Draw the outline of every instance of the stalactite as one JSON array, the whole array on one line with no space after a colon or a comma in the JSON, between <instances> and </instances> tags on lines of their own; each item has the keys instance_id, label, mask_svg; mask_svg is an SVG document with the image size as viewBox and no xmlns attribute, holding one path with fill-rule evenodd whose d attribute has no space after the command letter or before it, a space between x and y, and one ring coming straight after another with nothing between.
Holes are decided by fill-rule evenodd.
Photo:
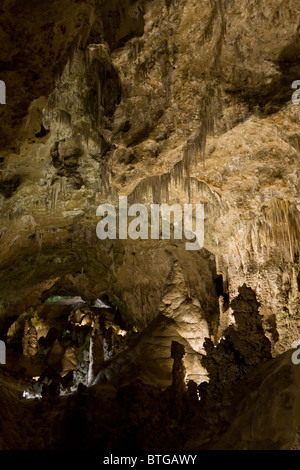
<instances>
[{"instance_id":1,"label":"stalactite","mask_svg":"<svg viewBox=\"0 0 300 470\"><path fill-rule=\"evenodd\" d=\"M59 97L60 95L57 87L55 87L53 91L50 95L48 99L47 105L48 111L49 111L53 110L56 106L59 100Z\"/></svg>"},{"instance_id":2,"label":"stalactite","mask_svg":"<svg viewBox=\"0 0 300 470\"><path fill-rule=\"evenodd\" d=\"M87 71L90 64L91 50L91 45L90 45L85 49L83 51L83 64L85 72Z\"/></svg>"},{"instance_id":3,"label":"stalactite","mask_svg":"<svg viewBox=\"0 0 300 470\"><path fill-rule=\"evenodd\" d=\"M60 181L57 181L52 185L51 190L51 209L54 210L56 209L57 202L59 193L60 193L61 184Z\"/></svg>"},{"instance_id":4,"label":"stalactite","mask_svg":"<svg viewBox=\"0 0 300 470\"><path fill-rule=\"evenodd\" d=\"M292 145L299 155L300 155L300 135L295 135L289 138L291 146Z\"/></svg>"},{"instance_id":5,"label":"stalactite","mask_svg":"<svg viewBox=\"0 0 300 470\"><path fill-rule=\"evenodd\" d=\"M222 17L222 21L224 21L224 15L223 0L217 0L217 5L220 13L221 19Z\"/></svg>"},{"instance_id":6,"label":"stalactite","mask_svg":"<svg viewBox=\"0 0 300 470\"><path fill-rule=\"evenodd\" d=\"M71 115L66 111L62 109L60 109L58 118L60 125L72 126L71 125Z\"/></svg>"},{"instance_id":7,"label":"stalactite","mask_svg":"<svg viewBox=\"0 0 300 470\"><path fill-rule=\"evenodd\" d=\"M102 123L102 88L100 80L98 76L97 85L97 123L98 127L100 127Z\"/></svg>"},{"instance_id":8,"label":"stalactite","mask_svg":"<svg viewBox=\"0 0 300 470\"><path fill-rule=\"evenodd\" d=\"M176 187L178 183L180 185L181 185L183 178L183 161L181 160L175 164L173 168L173 175L175 183Z\"/></svg>"},{"instance_id":9,"label":"stalactite","mask_svg":"<svg viewBox=\"0 0 300 470\"><path fill-rule=\"evenodd\" d=\"M100 170L102 186L102 187L107 195L109 192L110 185L109 182L109 175L106 163L107 162L101 161L100 166Z\"/></svg>"},{"instance_id":10,"label":"stalactite","mask_svg":"<svg viewBox=\"0 0 300 470\"><path fill-rule=\"evenodd\" d=\"M202 104L200 114L200 126L198 130L191 135L183 149L182 159L173 166L168 173L161 175L157 175L144 179L136 188L132 194L132 199L140 201L143 196L148 197L149 188L152 189L153 202L160 203L164 197L164 202L169 200L169 186L171 179L174 179L175 185L183 186L188 195L188 200L191 201L192 194L191 179L191 166L197 164L199 160L199 156L202 157L203 165L205 160L206 140L209 135L214 135L216 125L215 122L214 111L222 109L221 90L217 88L217 96L214 88L208 91L208 97L205 98ZM220 202L220 196L213 199L219 206ZM202 186L199 182L198 189Z\"/></svg>"},{"instance_id":11,"label":"stalactite","mask_svg":"<svg viewBox=\"0 0 300 470\"><path fill-rule=\"evenodd\" d=\"M39 251L40 249L41 251L43 239L43 230L38 230L40 231L36 231L35 236Z\"/></svg>"},{"instance_id":12,"label":"stalactite","mask_svg":"<svg viewBox=\"0 0 300 470\"><path fill-rule=\"evenodd\" d=\"M96 123L92 123L91 126L89 124L85 123L81 123L80 129L78 129L78 132L80 132L81 136L85 141L87 148L89 145L89 140L92 136L92 131L96 132L96 131L93 126L97 127L97 125Z\"/></svg>"},{"instance_id":13,"label":"stalactite","mask_svg":"<svg viewBox=\"0 0 300 470\"><path fill-rule=\"evenodd\" d=\"M264 229L266 235L266 239L274 243L279 246L284 254L290 257L291 261L294 261L295 255L300 253L299 252L300 222L300 213L295 205L286 199L273 198L271 205L265 212Z\"/></svg>"},{"instance_id":14,"label":"stalactite","mask_svg":"<svg viewBox=\"0 0 300 470\"><path fill-rule=\"evenodd\" d=\"M60 190L63 195L66 195L67 191L67 179L64 175L62 178L61 176L60 185Z\"/></svg>"},{"instance_id":15,"label":"stalactite","mask_svg":"<svg viewBox=\"0 0 300 470\"><path fill-rule=\"evenodd\" d=\"M184 189L187 190L188 194L188 199L190 203L191 198L191 194L190 177L190 171L191 159L192 155L189 149L189 147L187 147L184 152L183 162L186 176L185 181Z\"/></svg>"},{"instance_id":16,"label":"stalactite","mask_svg":"<svg viewBox=\"0 0 300 470\"><path fill-rule=\"evenodd\" d=\"M168 203L169 199L169 194L170 174L168 173L164 174L155 176L152 180L152 195L153 203L157 203L160 204L164 202Z\"/></svg>"},{"instance_id":17,"label":"stalactite","mask_svg":"<svg viewBox=\"0 0 300 470\"><path fill-rule=\"evenodd\" d=\"M133 38L130 43L130 47L129 58L131 61L131 62L135 62L138 60L138 56L140 53L142 49L143 45L143 41L139 38Z\"/></svg>"},{"instance_id":18,"label":"stalactite","mask_svg":"<svg viewBox=\"0 0 300 470\"><path fill-rule=\"evenodd\" d=\"M74 41L71 45L68 52L69 59L68 64L68 69L70 73L71 68L73 64L74 58L79 48L79 46L80 42L76 41L76 42Z\"/></svg>"},{"instance_id":19,"label":"stalactite","mask_svg":"<svg viewBox=\"0 0 300 470\"><path fill-rule=\"evenodd\" d=\"M197 194L201 195L201 198L208 201L211 201L212 205L217 208L222 209L222 199L220 195L215 191L212 190L207 183L201 180L196 179L192 180L195 182Z\"/></svg>"},{"instance_id":20,"label":"stalactite","mask_svg":"<svg viewBox=\"0 0 300 470\"><path fill-rule=\"evenodd\" d=\"M146 178L139 183L132 193L128 197L130 204L135 203L141 203L143 199L152 199L152 202L156 204L160 204L164 202L168 203L169 199L169 188L171 181L171 177L170 173L163 173L165 174L156 175Z\"/></svg>"},{"instance_id":21,"label":"stalactite","mask_svg":"<svg viewBox=\"0 0 300 470\"><path fill-rule=\"evenodd\" d=\"M159 177L154 177L151 182L152 186L152 193L153 203L156 204L161 204L161 191Z\"/></svg>"}]
</instances>

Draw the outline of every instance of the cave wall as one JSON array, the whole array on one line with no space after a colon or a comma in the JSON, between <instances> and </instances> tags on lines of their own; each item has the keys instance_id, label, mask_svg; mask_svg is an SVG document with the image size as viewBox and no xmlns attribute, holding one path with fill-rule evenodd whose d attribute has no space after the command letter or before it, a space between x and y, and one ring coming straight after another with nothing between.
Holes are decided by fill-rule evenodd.
<instances>
[{"instance_id":1,"label":"cave wall","mask_svg":"<svg viewBox=\"0 0 300 470\"><path fill-rule=\"evenodd\" d=\"M297 337L299 309L299 108L291 103L291 82L299 77L299 6L290 1L273 0L263 5L255 0L242 4L234 0L164 1L86 2L62 2L56 12L37 1L32 6L7 0L1 12L3 42L13 41L1 50L1 78L8 84L7 105L1 107L1 182L0 186L1 228L1 325L40 301L41 295L58 279L66 275L73 275L76 292L89 298L108 293L127 321L145 328L157 315L161 294L174 259L180 259L187 279L209 318L220 315L219 327L214 330L215 342L221 337L226 327L234 321L229 304L244 283L255 291L263 318L263 326L275 354L286 350ZM205 204L205 251L194 256L176 242L102 242L96 238L96 207L103 202L117 203L118 195L127 195L136 201L150 203L155 199ZM218 299L213 284L216 275L222 275L225 294ZM10 35L9 28L19 34Z\"/></svg>"}]
</instances>

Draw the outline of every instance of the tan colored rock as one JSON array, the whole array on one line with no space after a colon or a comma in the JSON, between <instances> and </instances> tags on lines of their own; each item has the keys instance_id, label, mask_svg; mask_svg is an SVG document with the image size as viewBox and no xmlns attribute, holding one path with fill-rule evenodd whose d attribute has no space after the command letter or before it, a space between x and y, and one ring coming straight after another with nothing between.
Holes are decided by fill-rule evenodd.
<instances>
[{"instance_id":1,"label":"tan colored rock","mask_svg":"<svg viewBox=\"0 0 300 470\"><path fill-rule=\"evenodd\" d=\"M63 377L68 374L68 372L75 370L78 364L78 360L75 353L74 347L67 347L61 360L61 376Z\"/></svg>"},{"instance_id":2,"label":"tan colored rock","mask_svg":"<svg viewBox=\"0 0 300 470\"><path fill-rule=\"evenodd\" d=\"M37 51L36 40L41 46L41 54L26 54L30 59L26 66L38 75L35 89L23 88L23 80L32 81L23 70L10 76L14 92L12 107L0 108L5 140L18 140L18 149L13 145L3 148L0 190L1 225L0 276L0 326L8 319L37 304L43 292L65 276L74 276L73 286L86 300L108 293L114 301L126 322L144 329L156 318L164 283L175 259L179 260L191 293L193 313L199 309L198 298L203 314L214 319L208 334L218 340L233 319L231 310L216 297L212 285L216 274L222 275L230 301L244 283L255 291L263 318L263 325L275 355L287 350L298 335L299 299L299 159L300 107L291 103L292 83L299 76L299 5L291 1L272 0L266 4L253 0L246 4L236 1L188 0L184 3L161 0L153 2L124 3L121 15L119 3L78 3L72 14L70 29L61 35L61 14L70 11L70 2L65 0L51 19L56 25L53 43L34 33L30 47ZM132 201L151 204L157 197L160 201L205 203L205 251L189 254L177 240L163 241L98 241L95 232L97 222L96 207L105 201L117 205L119 195L127 194ZM45 17L37 15L33 22L31 10L23 6L22 22L27 33L33 23L43 32ZM22 132L10 126L14 109L27 114ZM4 61L12 63L17 46L6 43L8 34L3 31ZM1 14L8 31L13 23L13 6L9 0ZM75 38L82 47L72 47L72 57L62 54ZM174 294L173 304L183 311L189 307ZM55 60L62 64L53 84L52 68ZM116 28L107 19L108 11L113 11ZM201 257L204 252L210 258L205 267ZM171 320L174 312L166 306L167 319ZM205 279L210 279L210 288L203 288ZM48 133L41 137L41 124ZM220 311L220 324L215 319Z\"/></svg>"},{"instance_id":3,"label":"tan colored rock","mask_svg":"<svg viewBox=\"0 0 300 470\"><path fill-rule=\"evenodd\" d=\"M122 383L127 380L128 374L142 378L146 383L151 382L166 386L172 384L172 372L173 362L170 354L172 342L180 343L185 350L185 358L184 362L186 371L185 380L194 380L197 384L207 380L207 372L201 364L201 355L206 353L203 345L206 338L211 336L214 326L214 320L206 318L199 301L196 297L192 296L184 277L183 271L178 261L175 261L165 283L161 299L158 315L141 334L133 347L123 352L111 361L108 365L103 367L96 378L95 383L101 382L104 378L115 383ZM217 315L215 321L217 322Z\"/></svg>"},{"instance_id":4,"label":"tan colored rock","mask_svg":"<svg viewBox=\"0 0 300 470\"><path fill-rule=\"evenodd\" d=\"M55 339L55 340L51 348L48 352L46 358L46 363L51 367L60 367L60 362L64 356L65 352L65 350L61 344L60 343L58 339Z\"/></svg>"},{"instance_id":5,"label":"tan colored rock","mask_svg":"<svg viewBox=\"0 0 300 470\"><path fill-rule=\"evenodd\" d=\"M25 320L24 333L22 341L23 350L23 354L25 357L32 358L36 357L38 353L39 348L36 329L34 326L30 326L30 322L27 320Z\"/></svg>"}]
</instances>

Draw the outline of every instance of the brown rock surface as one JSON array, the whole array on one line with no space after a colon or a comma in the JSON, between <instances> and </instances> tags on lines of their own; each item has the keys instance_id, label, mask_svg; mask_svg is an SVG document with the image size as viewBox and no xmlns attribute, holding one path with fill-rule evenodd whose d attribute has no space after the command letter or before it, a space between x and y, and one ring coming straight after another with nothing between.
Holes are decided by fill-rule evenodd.
<instances>
[{"instance_id":1,"label":"brown rock surface","mask_svg":"<svg viewBox=\"0 0 300 470\"><path fill-rule=\"evenodd\" d=\"M96 382L108 381L118 387L128 385L124 401L130 393L131 381L141 378L148 386L136 385L141 400L151 404L158 398L150 386L168 387L172 379L171 343L176 341L184 346L187 381L206 382L209 375L216 378L219 388L214 389L214 381L206 387L207 397L226 391L222 381L227 375L242 379L240 360L242 356L247 377L256 367L259 380L250 386L258 389L247 403L240 401L237 415L230 425L230 433L219 441L227 448L297 448L298 421L290 429L282 422L298 409L297 378L286 352L300 335L299 196L300 106L291 102L293 80L300 80L300 4L291 0L246 1L228 0L148 0L28 1L3 0L0 10L0 77L7 85L6 105L0 105L0 334L5 336L8 329L24 312L30 312L52 296L77 296L87 302L106 296L124 324L122 328L141 333L128 348L102 365L102 343L96 347L92 376L99 372ZM205 246L199 251L187 251L182 240L98 240L96 208L103 203L118 204L118 197L126 194L130 203L205 204ZM66 372L76 366L72 349L65 349L57 338L47 357L48 365L62 364ZM41 317L24 348L29 355L36 354L40 337L47 334L50 325ZM68 308L43 304L55 327ZM145 419L133 403L129 421L133 427ZM254 422L267 398L272 404L263 410L263 421ZM0 438L0 447L11 448L13 439ZM92 328L91 316L84 317L82 328ZM77 419L88 427L88 419L83 410ZM279 374L274 396L270 394L271 382ZM226 372L219 370L223 360L231 363ZM70 416L82 398L70 404ZM227 396L236 394L233 379ZM10 404L4 414L13 422ZM8 399L15 401L14 391L8 391ZM112 449L115 436L105 444ZM202 445L205 431L195 445ZM34 446L29 437L24 447ZM268 430L265 423L274 414ZM147 443L147 425L142 435ZM273 375L272 363L279 367ZM72 428L72 418L65 420ZM12 433L19 433L15 424Z\"/></svg>"}]
</instances>

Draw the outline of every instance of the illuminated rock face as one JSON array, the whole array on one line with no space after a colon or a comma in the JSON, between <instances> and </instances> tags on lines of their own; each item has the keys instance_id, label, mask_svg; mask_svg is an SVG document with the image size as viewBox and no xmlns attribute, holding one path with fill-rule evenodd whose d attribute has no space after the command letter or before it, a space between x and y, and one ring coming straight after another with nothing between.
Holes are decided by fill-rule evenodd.
<instances>
[{"instance_id":1,"label":"illuminated rock face","mask_svg":"<svg viewBox=\"0 0 300 470\"><path fill-rule=\"evenodd\" d=\"M138 377L149 383L154 383L164 387L172 383L172 367L173 363L171 353L172 342L174 341L182 345L185 349L184 365L186 370L185 380L192 380L199 384L207 379L207 373L201 362L201 358L205 351L203 344L206 338L212 337L218 323L218 309L208 317L195 294L189 289L184 277L183 270L179 262L175 259L164 286L157 316L143 331L133 347L122 353L103 367L96 378L95 383L100 383L107 381L117 384L126 383L134 377ZM215 289L212 279L202 277L202 282L206 290L210 291ZM204 270L206 266L205 259L199 258L198 262L202 264ZM216 296L213 303L217 306Z\"/></svg>"},{"instance_id":2,"label":"illuminated rock face","mask_svg":"<svg viewBox=\"0 0 300 470\"><path fill-rule=\"evenodd\" d=\"M289 349L300 333L299 200L300 105L292 103L292 83L300 77L299 5L291 0L243 3L236 0L172 0L78 1L62 0L55 11L49 1L31 7L6 0L0 15L1 30L0 79L6 84L6 104L0 104L1 135L0 140L0 333L4 333L20 315L54 295L80 296L86 300L94 300L105 295L118 310L126 328L136 327L141 334L134 346L112 359L101 369L102 350L97 352L100 371L90 369L90 378L124 384L131 375L147 382L168 386L171 381L172 362L170 346L173 340L185 346L186 377L202 383L209 376L209 364L205 367L200 359L207 354L205 345L219 346L222 337L235 323L232 304L243 284L254 292L261 321L261 331L275 357ZM96 235L96 207L106 202L116 205L121 195L127 195L130 203L205 203L205 240L203 249L195 253L188 252L181 240L99 240ZM66 372L77 364L70 349L64 360ZM255 344L257 338L249 326L249 344Z\"/></svg>"},{"instance_id":3,"label":"illuminated rock face","mask_svg":"<svg viewBox=\"0 0 300 470\"><path fill-rule=\"evenodd\" d=\"M205 2L199 3L189 0L184 6L177 2L127 2L121 13L116 2L107 7L100 1L94 6L78 1L71 23L68 13L70 6L66 0L54 15L49 4L48 14L40 15L36 30L45 30L46 19L56 32L50 41L40 37L41 47L38 55L29 49L21 65L17 60L18 50L7 43L4 53L3 79L14 88L13 98L8 92L8 104L0 108L7 138L12 145L4 150L0 183L3 283L2 317L18 314L35 303L40 294L59 277L83 272L79 288L92 298L108 291L126 315L144 326L155 317L161 289L171 266L157 259L158 269L152 271L150 250L139 242L132 248L136 254L147 253L138 262L141 270L130 287L134 290L135 303L127 298L128 281L119 277L133 264L126 244L100 242L95 236L96 219L95 210L99 203L116 201L123 194L140 203L158 201L206 203L205 247L216 256L218 273L223 276L224 288L230 299L237 295L239 286L246 283L256 292L264 319L264 325L275 354L286 349L294 339L299 305L298 275L299 205L298 199L299 107L291 102L293 80L298 78L299 59L298 7L287 2L283 5L274 0L267 7L251 4L243 7L234 1ZM34 50L35 33L33 17L38 11L25 10L17 14L8 1L8 11L1 13L12 29L22 19L23 27L34 39L30 44ZM16 107L27 115L20 131L12 123L17 120ZM222 326L231 323L231 311L221 311ZM145 287L142 274L147 271L154 280ZM26 70L33 70L39 79L33 83ZM29 83L24 95L19 94L24 79ZM30 280L24 274L34 265ZM13 76L8 74L9 64L14 64ZM14 269L9 273L4 270L9 264ZM19 301L26 296L25 306Z\"/></svg>"}]
</instances>

